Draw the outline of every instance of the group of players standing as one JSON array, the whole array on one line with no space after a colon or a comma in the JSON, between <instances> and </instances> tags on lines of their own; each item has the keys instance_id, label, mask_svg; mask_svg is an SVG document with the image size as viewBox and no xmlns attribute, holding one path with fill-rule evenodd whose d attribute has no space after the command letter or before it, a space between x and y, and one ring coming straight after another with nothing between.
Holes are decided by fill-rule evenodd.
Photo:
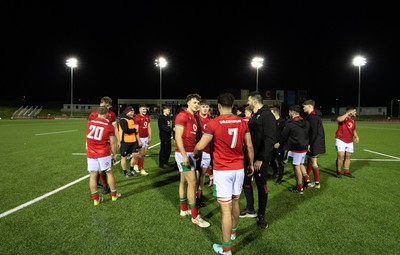
<instances>
[{"instance_id":1,"label":"group of players standing","mask_svg":"<svg viewBox=\"0 0 400 255\"><path fill-rule=\"evenodd\" d=\"M196 203L204 183L205 171L213 160L213 193L220 205L222 214L222 244L214 244L212 249L219 254L231 254L232 241L235 240L239 217L258 218L257 223L260 228L264 229L268 227L265 217L268 197L267 176L268 168L277 157L279 169L273 171L278 177L276 184L282 183L284 161L292 163L296 179L297 185L289 190L303 195L304 188L314 187L320 189L319 170L317 159L318 155L325 153L325 136L321 118L315 113L313 100L308 100L303 103L303 110L308 115L304 118L300 116L301 106L290 106L289 111L290 120L283 122L279 115L279 108L264 106L261 94L253 91L248 98L247 112L251 111L251 117L241 117L232 113L235 98L229 93L220 94L217 100L219 115L212 119L209 114L209 104L197 94L187 95L187 109L179 113L174 119L175 143L175 160L180 173L179 195L181 216L191 216L191 221L200 227L209 227L210 223L201 217ZM356 113L352 107L342 116L338 116L338 129L336 133L337 163L337 178L341 177L341 170L344 162L344 176L353 177L349 172L350 156L353 151L353 138L358 143L358 136L355 130L355 123L352 118ZM108 125L108 132L111 145L108 149L108 155L90 154L88 145L88 170L91 174L90 186L94 203L98 199L97 188L92 180L92 174L100 170L112 173L111 158L115 160L116 150L115 139L110 139L116 131ZM104 132L97 131L96 122L102 123L106 117L104 107L98 109L98 118L89 122L87 130L87 145L93 137L90 133L96 134L99 138ZM128 127L131 131L125 133L138 141L142 136L137 134L137 128L128 122L121 126L121 118L119 129ZM258 210L256 214L251 179L255 178L258 194ZM246 208L240 212L239 201L243 186L246 199ZM114 202L119 195L116 191L114 183L109 183ZM133 108L128 108L123 112L129 118ZM313 170L315 183L310 183L309 176ZM123 152L121 143L121 167L123 158L129 154ZM159 166L164 166L169 160L161 162L161 152ZM164 116L169 115L167 108L164 108ZM200 171L196 172L196 164L200 164ZM307 170L303 165L307 157ZM93 163L97 159L99 164Z\"/></svg>"}]
</instances>

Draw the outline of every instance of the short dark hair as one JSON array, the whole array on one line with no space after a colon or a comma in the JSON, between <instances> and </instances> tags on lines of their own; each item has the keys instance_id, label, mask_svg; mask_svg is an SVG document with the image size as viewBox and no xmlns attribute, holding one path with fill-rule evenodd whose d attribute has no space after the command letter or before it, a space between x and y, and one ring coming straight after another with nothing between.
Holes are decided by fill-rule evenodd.
<instances>
[{"instance_id":1,"label":"short dark hair","mask_svg":"<svg viewBox=\"0 0 400 255\"><path fill-rule=\"evenodd\" d=\"M302 112L301 111L301 107L298 105L293 105L289 107L289 111L294 111L298 113Z\"/></svg>"},{"instance_id":2,"label":"short dark hair","mask_svg":"<svg viewBox=\"0 0 400 255\"><path fill-rule=\"evenodd\" d=\"M250 98L251 97L257 101L257 102L261 103L263 102L263 98L261 94L259 93L261 92L255 91L251 92L249 94Z\"/></svg>"},{"instance_id":3,"label":"short dark hair","mask_svg":"<svg viewBox=\"0 0 400 255\"><path fill-rule=\"evenodd\" d=\"M280 111L279 107L275 106L271 106L273 107L270 107L270 110L275 113L279 115L280 115Z\"/></svg>"},{"instance_id":4,"label":"short dark hair","mask_svg":"<svg viewBox=\"0 0 400 255\"><path fill-rule=\"evenodd\" d=\"M99 106L97 110L98 115L107 115L109 111L107 107L103 106Z\"/></svg>"},{"instance_id":5,"label":"short dark hair","mask_svg":"<svg viewBox=\"0 0 400 255\"><path fill-rule=\"evenodd\" d=\"M162 107L163 111L165 109L169 109L172 108L168 105L163 105Z\"/></svg>"},{"instance_id":6,"label":"short dark hair","mask_svg":"<svg viewBox=\"0 0 400 255\"><path fill-rule=\"evenodd\" d=\"M238 106L237 109L237 111L239 111L243 113L244 111L244 107L242 106Z\"/></svg>"},{"instance_id":7,"label":"short dark hair","mask_svg":"<svg viewBox=\"0 0 400 255\"><path fill-rule=\"evenodd\" d=\"M346 111L352 110L356 110L358 109L354 106L350 105L346 107Z\"/></svg>"},{"instance_id":8,"label":"short dark hair","mask_svg":"<svg viewBox=\"0 0 400 255\"><path fill-rule=\"evenodd\" d=\"M111 106L112 104L112 100L109 96L105 96L101 98L101 102L103 102Z\"/></svg>"},{"instance_id":9,"label":"short dark hair","mask_svg":"<svg viewBox=\"0 0 400 255\"><path fill-rule=\"evenodd\" d=\"M199 101L201 100L201 96L199 94L195 93L187 95L186 100L188 102L193 99L197 99Z\"/></svg>"},{"instance_id":10,"label":"short dark hair","mask_svg":"<svg viewBox=\"0 0 400 255\"><path fill-rule=\"evenodd\" d=\"M141 104L137 107L139 108L143 108L141 107L147 108L146 104Z\"/></svg>"},{"instance_id":11,"label":"short dark hair","mask_svg":"<svg viewBox=\"0 0 400 255\"><path fill-rule=\"evenodd\" d=\"M312 105L314 107L315 105L315 101L311 99L307 99L309 100L304 101L303 105L302 103L303 107L305 105Z\"/></svg>"},{"instance_id":12,"label":"short dark hair","mask_svg":"<svg viewBox=\"0 0 400 255\"><path fill-rule=\"evenodd\" d=\"M199 105L210 105L210 102L209 104L208 100L204 99L201 99Z\"/></svg>"},{"instance_id":13,"label":"short dark hair","mask_svg":"<svg viewBox=\"0 0 400 255\"><path fill-rule=\"evenodd\" d=\"M230 93L223 93L219 95L217 99L217 103L224 107L232 107L234 102L234 96Z\"/></svg>"}]
</instances>

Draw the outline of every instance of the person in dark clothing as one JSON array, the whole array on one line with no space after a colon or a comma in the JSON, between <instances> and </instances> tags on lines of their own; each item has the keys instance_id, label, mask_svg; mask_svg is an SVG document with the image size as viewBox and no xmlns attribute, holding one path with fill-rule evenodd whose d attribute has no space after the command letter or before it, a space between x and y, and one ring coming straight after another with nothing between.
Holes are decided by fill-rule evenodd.
<instances>
[{"instance_id":1,"label":"person in dark clothing","mask_svg":"<svg viewBox=\"0 0 400 255\"><path fill-rule=\"evenodd\" d=\"M142 144L138 132L138 125L134 121L134 108L131 106L127 106L124 111L122 117L119 122L119 140L121 144L120 148L121 162L121 167L123 171L124 176L128 178L132 176L136 176L139 174L134 170L134 166L139 154L138 149ZM127 156L131 154L130 163L130 168L128 173L127 169Z\"/></svg>"},{"instance_id":2,"label":"person in dark clothing","mask_svg":"<svg viewBox=\"0 0 400 255\"><path fill-rule=\"evenodd\" d=\"M312 170L314 176L315 188L320 188L319 169L318 165L317 160L318 155L326 153L325 144L325 136L322 121L320 117L314 109L315 103L313 100L309 99L303 103L303 108L304 112L308 114L305 118L310 124L309 139L310 149L307 154L307 174L310 175Z\"/></svg>"},{"instance_id":3,"label":"person in dark clothing","mask_svg":"<svg viewBox=\"0 0 400 255\"><path fill-rule=\"evenodd\" d=\"M309 180L306 170L303 164L309 147L309 123L304 119L300 116L301 109L299 105L294 105L289 107L289 116L291 117L291 121L287 123L281 134L281 140L273 147L279 148L281 144L286 144L288 152L288 162L292 163L296 179L297 186L289 188L290 191L298 193L303 195L303 187L313 187ZM302 184L304 179L304 185Z\"/></svg>"},{"instance_id":4,"label":"person in dark clothing","mask_svg":"<svg viewBox=\"0 0 400 255\"><path fill-rule=\"evenodd\" d=\"M272 157L270 163L271 167L273 170L273 177L277 178L276 182L275 180L275 185L278 185L282 183L283 176L284 170L284 163L285 149L284 144L277 149L273 149ZM286 120L282 119L280 115L280 110L278 107L274 106L270 108L270 109L276 120L277 128L277 136L280 141L281 135L281 134L286 124Z\"/></svg>"},{"instance_id":5,"label":"person in dark clothing","mask_svg":"<svg viewBox=\"0 0 400 255\"><path fill-rule=\"evenodd\" d=\"M158 122L159 134L160 142L159 163L159 167L162 168L167 168L171 152L171 139L172 129L171 125L170 108L169 106L163 106L163 114L159 117Z\"/></svg>"},{"instance_id":6,"label":"person in dark clothing","mask_svg":"<svg viewBox=\"0 0 400 255\"><path fill-rule=\"evenodd\" d=\"M257 223L260 228L264 229L268 227L268 225L265 220L265 214L268 196L267 177L267 173L269 162L270 162L274 145L277 141L277 127L275 119L268 106L264 105L262 97L258 91L250 93L248 100L248 104L252 110L253 114L248 123L254 149L254 167L255 171L254 176L257 187L258 195L258 211L257 215L254 206L253 190L251 184L251 176L245 177L244 184L244 191L246 199L246 208L240 213L240 217L243 218L247 217L252 218L258 217Z\"/></svg>"}]
</instances>

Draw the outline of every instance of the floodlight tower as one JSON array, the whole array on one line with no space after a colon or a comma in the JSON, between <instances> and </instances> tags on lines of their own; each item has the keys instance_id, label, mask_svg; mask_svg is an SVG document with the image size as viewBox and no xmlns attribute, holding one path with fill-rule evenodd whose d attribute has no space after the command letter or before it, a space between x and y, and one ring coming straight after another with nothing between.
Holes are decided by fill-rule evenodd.
<instances>
[{"instance_id":1,"label":"floodlight tower","mask_svg":"<svg viewBox=\"0 0 400 255\"><path fill-rule=\"evenodd\" d=\"M258 73L259 67L260 69L263 65L263 63L264 59L261 57L255 57L253 58L251 63L252 67L256 68L257 72L256 70L256 91L258 91Z\"/></svg>"},{"instance_id":2,"label":"floodlight tower","mask_svg":"<svg viewBox=\"0 0 400 255\"><path fill-rule=\"evenodd\" d=\"M159 57L159 58L155 60L155 63L156 67L159 67L160 73L160 115L162 115L162 70L165 66L166 68L167 63L166 59L162 57Z\"/></svg>"},{"instance_id":3,"label":"floodlight tower","mask_svg":"<svg viewBox=\"0 0 400 255\"><path fill-rule=\"evenodd\" d=\"M358 115L360 118L361 114L360 102L361 92L360 90L361 86L361 66L364 66L366 63L366 59L364 57L360 56L357 56L353 58L353 64L354 66L358 66L359 71L358 88Z\"/></svg>"},{"instance_id":4,"label":"floodlight tower","mask_svg":"<svg viewBox=\"0 0 400 255\"><path fill-rule=\"evenodd\" d=\"M70 113L70 117L73 117L73 69L77 67L78 62L76 58L68 58L66 64L69 68L70 66L71 72L71 94Z\"/></svg>"}]
</instances>

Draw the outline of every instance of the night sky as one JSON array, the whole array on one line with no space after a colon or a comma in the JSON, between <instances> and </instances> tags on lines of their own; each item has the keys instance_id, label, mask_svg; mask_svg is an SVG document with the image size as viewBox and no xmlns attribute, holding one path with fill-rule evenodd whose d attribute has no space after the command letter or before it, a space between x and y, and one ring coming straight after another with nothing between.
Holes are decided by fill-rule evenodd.
<instances>
[{"instance_id":1,"label":"night sky","mask_svg":"<svg viewBox=\"0 0 400 255\"><path fill-rule=\"evenodd\" d=\"M264 65L259 71L259 90L307 90L310 98L314 99L318 105L326 108L334 106L337 97L340 106L357 105L358 95L358 68L352 65L352 58L361 53L367 60L367 64L361 68L361 106L390 106L390 101L400 99L399 88L400 84L399 67L399 17L394 4L384 4L382 0L371 4L361 1L300 1L276 1L260 4L243 2L236 4L232 1L224 4L203 1L196 3L153 3L149 1L70 1L41 2L37 1L2 1L0 10L2 27L1 46L1 99L20 101L24 97L28 102L61 101L70 102L70 70L65 63L67 58L74 56L79 60L78 68L74 69L74 103L99 103L101 96L108 95L115 99L120 98L159 98L160 73L153 60L162 55L169 61L162 75L163 98L185 98L188 93L199 93L204 98L216 98L219 93L225 91L256 90L256 70L249 65L254 56L264 56Z\"/></svg>"}]
</instances>

